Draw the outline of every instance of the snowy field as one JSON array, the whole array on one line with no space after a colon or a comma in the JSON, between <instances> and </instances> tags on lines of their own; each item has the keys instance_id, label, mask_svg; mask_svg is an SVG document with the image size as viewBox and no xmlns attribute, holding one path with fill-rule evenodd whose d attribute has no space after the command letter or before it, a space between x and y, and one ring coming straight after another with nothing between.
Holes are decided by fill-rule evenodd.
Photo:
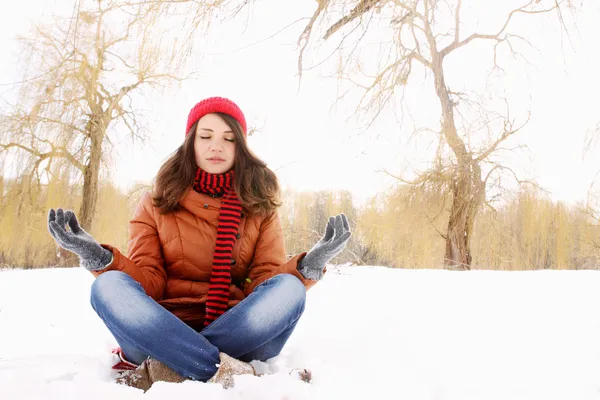
<instances>
[{"instance_id":1,"label":"snowy field","mask_svg":"<svg viewBox=\"0 0 600 400\"><path fill-rule=\"evenodd\" d=\"M116 344L89 304L89 290L94 277L83 269L9 270L0 271L0 399L179 399L407 399L411 400L500 399L600 399L600 273L596 271L454 272L435 270L397 270L378 267L332 267L322 282L309 291L305 313L281 355L257 366L272 374L262 377L244 376L237 379L235 388L227 390L218 385L190 381L179 384L156 384L145 394L135 389L114 384L115 373L110 368L116 360L110 351ZM292 367L308 367L314 372L312 385L296 381L281 371Z\"/></svg>"}]
</instances>

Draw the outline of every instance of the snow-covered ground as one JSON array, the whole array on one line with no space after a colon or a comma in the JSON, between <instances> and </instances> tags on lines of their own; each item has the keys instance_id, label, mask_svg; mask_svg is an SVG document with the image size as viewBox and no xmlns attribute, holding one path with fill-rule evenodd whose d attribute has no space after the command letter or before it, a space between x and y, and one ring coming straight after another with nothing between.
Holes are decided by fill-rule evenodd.
<instances>
[{"instance_id":1,"label":"snow-covered ground","mask_svg":"<svg viewBox=\"0 0 600 400\"><path fill-rule=\"evenodd\" d=\"M309 291L305 314L281 355L260 367L273 373L264 377L243 376L236 379L236 388L225 390L219 385L188 381L181 384L157 384L147 393L111 383L115 376L110 367L116 361L110 351L116 344L89 304L89 290L94 277L83 269L10 270L0 271L0 399L133 399L137 398L156 399L345 399L349 398L430 400L471 399L600 399L600 273L595 271L457 272L434 270L397 270L378 267L340 267L331 269L322 282ZM313 370L313 384L305 384L277 371L289 367L307 367Z\"/></svg>"}]
</instances>

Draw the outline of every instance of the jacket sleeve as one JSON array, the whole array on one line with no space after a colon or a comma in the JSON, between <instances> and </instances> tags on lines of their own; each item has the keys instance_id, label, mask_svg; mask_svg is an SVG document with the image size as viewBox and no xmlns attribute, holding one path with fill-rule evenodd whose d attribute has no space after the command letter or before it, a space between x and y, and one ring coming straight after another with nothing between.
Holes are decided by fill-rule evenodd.
<instances>
[{"instance_id":1,"label":"jacket sleeve","mask_svg":"<svg viewBox=\"0 0 600 400\"><path fill-rule=\"evenodd\" d=\"M129 226L128 257L125 257L116 247L106 244L100 244L105 248L112 251L113 260L105 269L91 272L96 276L111 270L118 270L126 273L139 282L149 296L158 301L162 298L166 282L166 275L160 242L158 234L155 213L150 193L146 193L137 205Z\"/></svg>"},{"instance_id":2,"label":"jacket sleeve","mask_svg":"<svg viewBox=\"0 0 600 400\"><path fill-rule=\"evenodd\" d=\"M286 273L296 276L305 286L307 290L314 285L317 281L306 279L301 275L297 269L299 261L306 255L306 252L298 254L286 261L286 254L284 244L284 239L279 214L275 211L265 218L261 224L258 239L255 249L253 262L250 268L248 279L245 284L244 290L247 296L260 284L266 280L276 275Z\"/></svg>"}]
</instances>

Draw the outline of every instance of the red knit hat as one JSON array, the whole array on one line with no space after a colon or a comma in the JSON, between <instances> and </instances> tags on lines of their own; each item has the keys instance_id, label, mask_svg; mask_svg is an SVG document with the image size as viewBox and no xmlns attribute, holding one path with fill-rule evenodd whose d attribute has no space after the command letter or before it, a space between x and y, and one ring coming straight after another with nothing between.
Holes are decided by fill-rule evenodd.
<instances>
[{"instance_id":1,"label":"red knit hat","mask_svg":"<svg viewBox=\"0 0 600 400\"><path fill-rule=\"evenodd\" d=\"M205 115L212 113L218 112L230 115L241 125L244 136L246 136L247 132L246 120L242 111L233 101L222 97L212 97L203 100L196 104L191 110L189 114L186 129L186 135L187 135L192 125Z\"/></svg>"}]
</instances>

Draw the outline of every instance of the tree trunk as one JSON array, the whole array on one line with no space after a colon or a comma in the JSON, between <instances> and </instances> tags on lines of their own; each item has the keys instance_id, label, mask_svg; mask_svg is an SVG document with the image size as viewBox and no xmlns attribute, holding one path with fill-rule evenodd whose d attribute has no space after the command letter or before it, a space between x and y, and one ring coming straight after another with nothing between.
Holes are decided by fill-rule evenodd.
<instances>
[{"instance_id":1,"label":"tree trunk","mask_svg":"<svg viewBox=\"0 0 600 400\"><path fill-rule=\"evenodd\" d=\"M452 202L446 236L446 246L444 264L447 269L469 270L471 266L470 240L475 217L482 202L484 193L480 167L467 151L464 141L458 136L454 118L454 105L450 97L449 89L446 87L442 65L443 61L438 52L432 51L432 69L434 73L436 93L440 101L442 113L442 133L445 137L457 160L457 167L453 177L452 188Z\"/></svg>"},{"instance_id":2,"label":"tree trunk","mask_svg":"<svg viewBox=\"0 0 600 400\"><path fill-rule=\"evenodd\" d=\"M463 270L470 270L472 259L470 245L471 236L476 215L483 201L484 185L481 179L481 174L479 165L473 160L461 171L457 171L456 181L453 184L453 195L446 237L446 248L444 262L445 266L450 269Z\"/></svg>"},{"instance_id":3,"label":"tree trunk","mask_svg":"<svg viewBox=\"0 0 600 400\"><path fill-rule=\"evenodd\" d=\"M80 215L79 221L84 230L91 232L93 219L95 214L98 195L99 178L99 174L102 152L102 132L95 128L90 133L91 143L89 160L85 167L84 173L83 194L82 202L79 215Z\"/></svg>"}]
</instances>

